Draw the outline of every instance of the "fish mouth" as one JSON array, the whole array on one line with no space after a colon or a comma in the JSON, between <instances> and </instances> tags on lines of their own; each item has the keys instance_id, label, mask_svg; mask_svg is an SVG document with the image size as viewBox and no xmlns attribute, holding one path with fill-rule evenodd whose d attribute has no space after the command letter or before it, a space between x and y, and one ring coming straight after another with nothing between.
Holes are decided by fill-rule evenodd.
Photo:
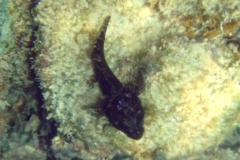
<instances>
[{"instance_id":1,"label":"fish mouth","mask_svg":"<svg viewBox=\"0 0 240 160\"><path fill-rule=\"evenodd\" d=\"M138 140L142 138L140 137L142 137L144 132L144 128L142 127L140 128L139 128L129 131L131 132L125 133L128 137L129 137L135 140Z\"/></svg>"}]
</instances>

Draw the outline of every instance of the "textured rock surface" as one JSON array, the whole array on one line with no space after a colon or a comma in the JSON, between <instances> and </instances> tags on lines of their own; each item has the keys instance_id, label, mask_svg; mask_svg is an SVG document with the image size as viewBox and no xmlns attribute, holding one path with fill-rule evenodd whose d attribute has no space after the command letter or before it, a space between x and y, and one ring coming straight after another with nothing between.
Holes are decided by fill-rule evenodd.
<instances>
[{"instance_id":1,"label":"textured rock surface","mask_svg":"<svg viewBox=\"0 0 240 160\"><path fill-rule=\"evenodd\" d=\"M11 159L45 159L46 155L43 151L39 150L36 131L40 121L36 115L30 116L32 111L36 111L37 105L36 93L33 84L33 80L30 74L28 61L28 57L31 51L30 42L31 44L32 22L29 7L32 1L26 1L4 0L0 2L0 42L1 40L0 49L0 159L6 160Z\"/></svg>"},{"instance_id":2,"label":"textured rock surface","mask_svg":"<svg viewBox=\"0 0 240 160\"><path fill-rule=\"evenodd\" d=\"M60 0L49 1L41 0L33 11L29 13L28 1L11 0L8 5L11 17L4 34L13 36L1 40L8 44L5 48L1 48L0 67L1 84L0 111L1 152L5 153L1 156L6 159L12 159L16 154L21 159L45 158L45 153L37 148L38 142L34 132L39 123L39 119L34 115L28 123L24 121L24 112L19 112L24 108L28 114L28 109L33 108L35 99L28 96L26 89L30 87L32 83L28 75L27 54L32 50L25 46L29 43L32 28L32 16L40 29L36 32L35 49L38 54L34 68L39 77L45 102L44 106L49 112L49 118L53 118L59 123L58 134L53 140L53 148L55 156L60 159L72 159L76 158L89 159L174 159L239 159L238 146L238 138L229 138L222 143L218 149L214 150L226 136L228 136L239 123L240 97L240 81L239 10L240 2L233 0L227 2L182 0L178 1L170 0L163 1L159 0L148 1L140 0L129 1L125 0L114 2L102 0L92 2L84 0L79 1L73 0L66 1ZM131 140L122 133L111 126L107 120L99 111L97 99L102 96L99 90L98 84L94 82L91 61L89 57L94 40L104 19L108 15L112 15L106 35L105 48L106 58L112 70L122 82L128 81L137 67L141 67L144 74L145 87L140 97L146 113L144 124L145 130L144 137L140 141ZM15 128L4 122L5 119L10 122L11 118L4 119L5 117L16 117L19 122ZM10 132L13 136L7 137L8 128L13 128ZM239 137L239 133L235 129L233 137Z\"/></svg>"},{"instance_id":3,"label":"textured rock surface","mask_svg":"<svg viewBox=\"0 0 240 160\"><path fill-rule=\"evenodd\" d=\"M42 0L37 7L36 20L40 25L39 42L40 52L36 66L44 93L47 108L51 113L48 117L53 117L60 123L59 134L54 141L54 149L58 153L70 145L65 142L68 140L73 141L72 154L80 154L85 158L112 157L119 152L127 152L136 158L151 159L156 152L162 150L167 158L179 157L201 151L219 144L222 139L235 127L239 120L240 96L240 62L236 44L232 43L226 44L229 39L223 37L237 35L239 16L237 9L239 2L223 3L202 1L198 3L193 1L121 1L112 3L105 1L90 2L86 1L46 1ZM102 22L107 15L112 16L106 36L105 49L107 60L116 75L123 81L127 78L129 70L132 66L140 65L144 68L146 88L140 96L146 110L145 125L145 134L141 140L137 141L132 140L110 126L105 117L98 115L91 105L100 94L97 84L90 82L93 74L89 57L92 47L93 37L97 33Z\"/></svg>"}]
</instances>

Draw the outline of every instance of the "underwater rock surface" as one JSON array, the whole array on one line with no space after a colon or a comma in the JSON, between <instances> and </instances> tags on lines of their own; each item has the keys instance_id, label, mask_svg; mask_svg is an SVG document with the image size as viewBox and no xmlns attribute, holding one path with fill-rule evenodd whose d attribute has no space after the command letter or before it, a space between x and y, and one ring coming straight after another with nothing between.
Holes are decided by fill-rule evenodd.
<instances>
[{"instance_id":1,"label":"underwater rock surface","mask_svg":"<svg viewBox=\"0 0 240 160\"><path fill-rule=\"evenodd\" d=\"M68 1L56 0L51 1L41 0L31 14L39 29L36 33L35 48L37 58L34 66L43 94L45 102L44 106L49 112L48 118L53 118L59 123L58 134L52 141L52 149L57 158L73 159L77 157L84 159L112 159L122 157L126 157L130 159L175 159L198 158L206 159L214 155L222 159L237 159L239 154L228 148L214 149L239 125L240 115L240 81L239 10L240 2L233 0L226 2L210 1L189 1L157 0L152 1L140 0L111 2L106 0L101 0L92 2L84 0L80 1L72 0ZM93 47L93 43L104 19L109 14L111 18L105 38L105 53L106 59L111 69L121 82L126 83L131 80L132 75L140 67L144 75L144 88L139 97L145 110L144 127L144 136L139 140L133 140L111 126L107 119L101 112L101 104L96 103L102 96L98 85L95 81L90 56ZM31 29L19 27L25 31ZM20 64L25 64L22 59ZM204 153L212 153L210 156ZM3 101L8 105L8 101Z\"/></svg>"},{"instance_id":2,"label":"underwater rock surface","mask_svg":"<svg viewBox=\"0 0 240 160\"><path fill-rule=\"evenodd\" d=\"M236 126L239 121L240 97L240 68L239 53L236 49L236 45L232 44L227 45L226 36L237 35L237 25L231 24L238 21L238 13L230 13L231 8L238 7L236 1L223 8L224 4L213 3L209 5L205 1L197 3L192 1L175 2L171 1L124 1L112 3L105 1L92 2L84 1L42 1L37 6L36 20L39 24L40 30L39 44L40 52L36 66L44 93L47 109L52 113L48 116L55 118L60 123L59 132L59 136L55 138L54 147L56 151L63 149L65 140L60 135L67 136L85 157L110 157L120 152L134 153L134 157L140 159L149 159L157 150L162 149L167 159L202 151L207 148L217 146L226 135ZM93 74L89 57L92 49L92 43L104 19L107 15L111 15L111 20L106 34L105 49L106 58L115 75L123 81L129 77L127 72L139 64L144 70L145 89L140 95L146 114L144 123L145 133L140 141L133 141L120 132L111 127L104 116L98 115L94 109L93 103L97 97L101 96L97 83L91 82ZM223 15L223 12L228 14L232 16ZM230 27L224 27L227 23Z\"/></svg>"},{"instance_id":3,"label":"underwater rock surface","mask_svg":"<svg viewBox=\"0 0 240 160\"><path fill-rule=\"evenodd\" d=\"M0 160L17 159L37 159L42 160L46 159L46 153L39 149L36 131L39 125L39 118L35 115L31 114L36 111L38 106L38 100L36 94L36 86L34 86L34 80L31 74L31 71L29 67L29 56L32 51L32 46L33 42L32 38L33 26L33 22L30 11L31 1L2 0L0 3L0 66Z\"/></svg>"}]
</instances>

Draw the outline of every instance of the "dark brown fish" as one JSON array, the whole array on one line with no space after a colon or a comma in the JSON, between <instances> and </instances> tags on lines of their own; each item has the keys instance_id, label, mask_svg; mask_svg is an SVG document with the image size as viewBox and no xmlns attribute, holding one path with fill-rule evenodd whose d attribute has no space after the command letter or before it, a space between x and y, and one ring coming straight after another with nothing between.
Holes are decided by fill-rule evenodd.
<instances>
[{"instance_id":1,"label":"dark brown fish","mask_svg":"<svg viewBox=\"0 0 240 160\"><path fill-rule=\"evenodd\" d=\"M99 35L95 42L92 54L91 55L95 77L95 78L99 84L101 90L105 97L105 102L103 108L103 110L110 123L116 128L123 132L129 137L136 140L140 139L142 137L144 130L143 126L144 112L141 102L135 92L131 91L130 87L126 87L118 80L109 67L106 61L104 54L104 45L105 35L109 21L110 21L110 16L105 18Z\"/></svg>"}]
</instances>

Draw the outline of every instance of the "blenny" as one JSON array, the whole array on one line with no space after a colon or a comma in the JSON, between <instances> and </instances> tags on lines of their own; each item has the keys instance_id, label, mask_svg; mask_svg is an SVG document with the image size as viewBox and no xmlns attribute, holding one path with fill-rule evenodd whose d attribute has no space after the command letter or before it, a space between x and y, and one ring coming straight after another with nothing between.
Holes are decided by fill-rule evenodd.
<instances>
[{"instance_id":1,"label":"blenny","mask_svg":"<svg viewBox=\"0 0 240 160\"><path fill-rule=\"evenodd\" d=\"M106 61L104 54L104 47L105 35L109 21L110 21L110 16L107 16L104 21L100 31L100 35L96 39L91 56L96 81L99 83L99 86L105 98L103 107L103 111L109 121L116 129L120 130L124 133L129 137L136 140L140 139L142 137L144 130L143 124L144 114L144 110L141 104L141 102L136 93L130 89L132 87L125 86L118 80L109 67Z\"/></svg>"}]
</instances>

